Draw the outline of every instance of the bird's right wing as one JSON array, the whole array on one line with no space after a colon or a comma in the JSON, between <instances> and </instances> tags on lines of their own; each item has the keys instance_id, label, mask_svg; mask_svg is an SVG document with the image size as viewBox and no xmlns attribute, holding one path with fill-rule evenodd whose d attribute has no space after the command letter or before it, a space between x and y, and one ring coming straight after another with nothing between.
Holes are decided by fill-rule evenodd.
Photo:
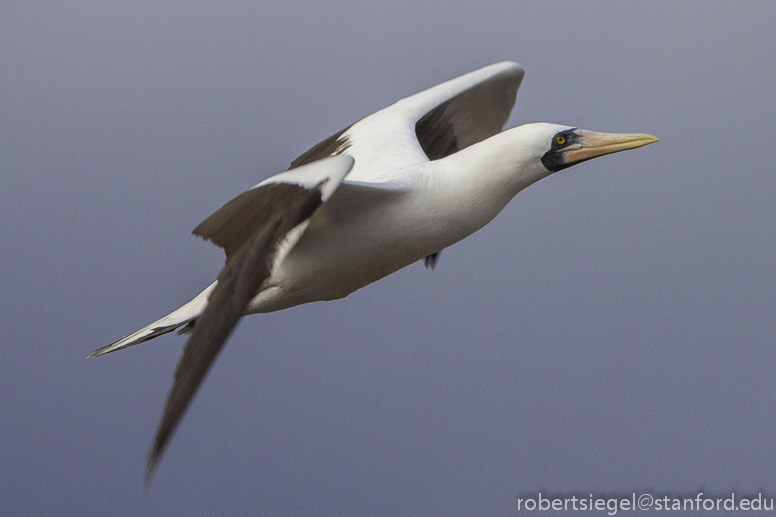
<instances>
[{"instance_id":1,"label":"bird's right wing","mask_svg":"<svg viewBox=\"0 0 776 517\"><path fill-rule=\"evenodd\" d=\"M243 201L227 205L206 221L204 228L197 233L225 248L228 259L201 315L197 318L192 335L184 348L148 460L147 481L174 431L210 366L250 302L256 295L264 282L300 238L317 209L332 195L353 165L353 159L349 157L336 157L317 162L293 173L284 173L270 178L252 190L260 193L259 199L251 197L251 201L264 201L252 206ZM232 231L230 225L239 225L239 230ZM271 200L279 195L281 203ZM247 217L247 222L237 221L241 217Z\"/></svg>"},{"instance_id":2,"label":"bird's right wing","mask_svg":"<svg viewBox=\"0 0 776 517\"><path fill-rule=\"evenodd\" d=\"M515 62L502 62L482 68L403 99L361 120L314 146L291 163L292 169L327 156L345 154L353 156L357 163L348 177L349 181L379 182L387 179L379 176L384 172L423 161L440 159L498 133L507 121L516 99L516 94L524 74L523 68Z\"/></svg>"},{"instance_id":3,"label":"bird's right wing","mask_svg":"<svg viewBox=\"0 0 776 517\"><path fill-rule=\"evenodd\" d=\"M301 168L287 171L268 178L234 198L208 217L193 230L193 234L211 242L224 249L228 264L233 255L256 233L257 229L266 227L277 214L286 211L286 207L297 199L302 191L315 191L322 183L326 200L334 192L353 165L353 157L338 157L312 163Z\"/></svg>"}]
</instances>

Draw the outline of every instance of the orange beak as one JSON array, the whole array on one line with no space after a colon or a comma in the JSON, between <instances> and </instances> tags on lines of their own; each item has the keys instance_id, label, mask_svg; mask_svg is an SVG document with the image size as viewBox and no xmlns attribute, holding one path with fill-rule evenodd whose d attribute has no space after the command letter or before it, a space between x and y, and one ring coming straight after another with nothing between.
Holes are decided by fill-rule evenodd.
<instances>
[{"instance_id":1,"label":"orange beak","mask_svg":"<svg viewBox=\"0 0 776 517\"><path fill-rule=\"evenodd\" d=\"M579 137L578 141L563 151L564 163L570 165L601 156L613 153L640 147L659 141L657 137L649 134L639 133L629 134L605 133L578 129L574 131Z\"/></svg>"}]
</instances>

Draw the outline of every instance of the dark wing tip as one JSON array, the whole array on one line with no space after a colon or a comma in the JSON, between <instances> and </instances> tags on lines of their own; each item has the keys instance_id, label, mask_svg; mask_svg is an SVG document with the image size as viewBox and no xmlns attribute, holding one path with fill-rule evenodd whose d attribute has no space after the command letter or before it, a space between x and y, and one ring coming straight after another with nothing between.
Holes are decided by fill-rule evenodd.
<instances>
[{"instance_id":1,"label":"dark wing tip","mask_svg":"<svg viewBox=\"0 0 776 517\"><path fill-rule=\"evenodd\" d=\"M159 451L154 450L150 451L147 458L147 462L146 471L144 477L144 484L147 489L149 487L157 464L159 459Z\"/></svg>"}]
</instances>

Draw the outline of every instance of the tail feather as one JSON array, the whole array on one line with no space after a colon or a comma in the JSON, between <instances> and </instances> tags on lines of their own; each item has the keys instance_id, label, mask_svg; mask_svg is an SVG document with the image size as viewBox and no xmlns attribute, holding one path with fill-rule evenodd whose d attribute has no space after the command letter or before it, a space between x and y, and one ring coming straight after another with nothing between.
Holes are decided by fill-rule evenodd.
<instances>
[{"instance_id":1,"label":"tail feather","mask_svg":"<svg viewBox=\"0 0 776 517\"><path fill-rule=\"evenodd\" d=\"M215 282L189 302L170 314L131 334L121 339L92 351L86 358L92 358L139 344L175 330L185 325L181 332L185 332L187 327L202 313L206 306L209 295L216 285Z\"/></svg>"}]
</instances>

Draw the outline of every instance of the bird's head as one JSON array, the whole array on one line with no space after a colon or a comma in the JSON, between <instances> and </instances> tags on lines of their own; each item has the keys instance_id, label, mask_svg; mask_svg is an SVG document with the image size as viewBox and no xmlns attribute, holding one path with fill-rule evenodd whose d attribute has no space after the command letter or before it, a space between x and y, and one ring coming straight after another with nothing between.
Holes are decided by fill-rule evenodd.
<instances>
[{"instance_id":1,"label":"bird's head","mask_svg":"<svg viewBox=\"0 0 776 517\"><path fill-rule=\"evenodd\" d=\"M521 126L525 144L531 148L533 156L539 156L542 166L551 173L556 172L587 160L617 152L641 147L659 141L654 135L640 133L605 133L580 129L572 127L545 123L537 123Z\"/></svg>"},{"instance_id":2,"label":"bird's head","mask_svg":"<svg viewBox=\"0 0 776 517\"><path fill-rule=\"evenodd\" d=\"M541 164L551 172L556 172L587 160L617 152L641 147L659 141L657 137L649 134L639 133L606 133L559 126L545 128L545 147L548 148L541 158Z\"/></svg>"}]
</instances>

